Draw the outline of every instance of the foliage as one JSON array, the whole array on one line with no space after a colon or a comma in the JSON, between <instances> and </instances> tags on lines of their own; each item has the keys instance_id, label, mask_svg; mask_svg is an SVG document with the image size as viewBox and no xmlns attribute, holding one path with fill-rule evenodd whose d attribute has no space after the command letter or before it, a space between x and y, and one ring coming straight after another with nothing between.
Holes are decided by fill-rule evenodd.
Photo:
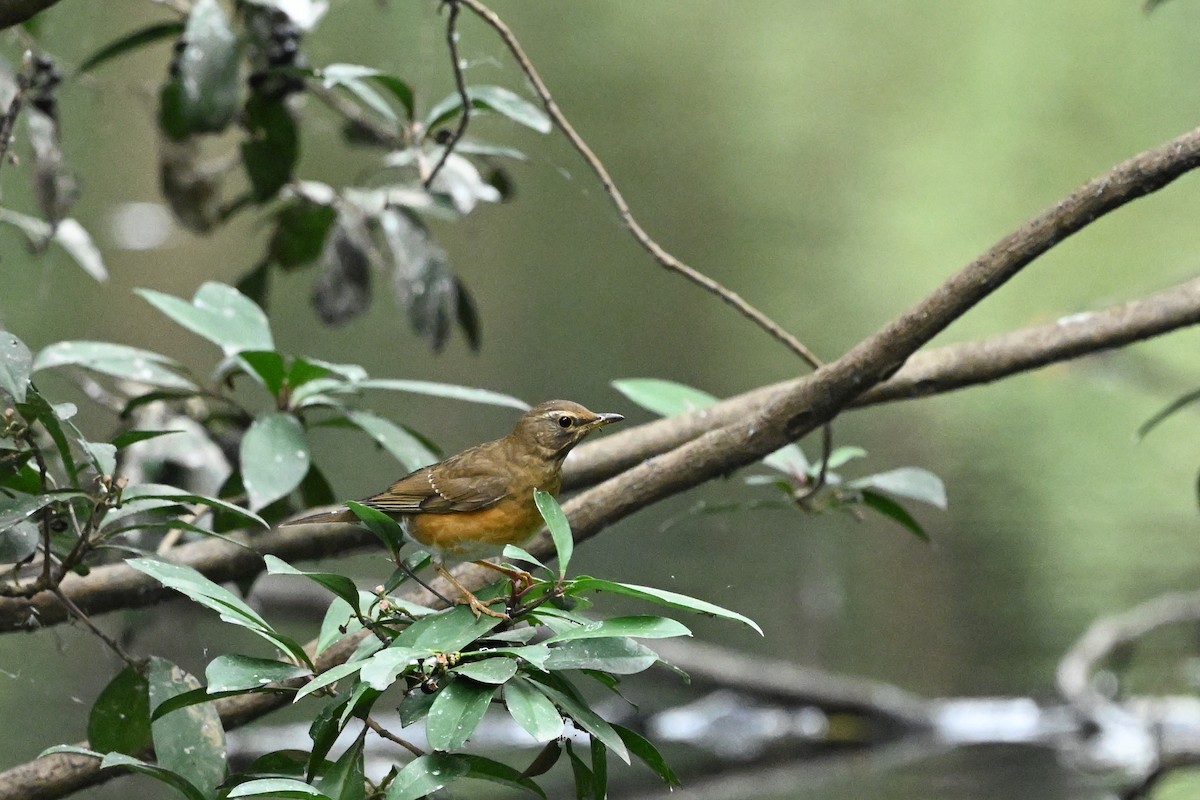
<instances>
[{"instance_id":1,"label":"foliage","mask_svg":"<svg viewBox=\"0 0 1200 800\"><path fill-rule=\"evenodd\" d=\"M627 763L635 755L670 784L678 781L650 741L597 715L575 677L585 675L608 687L659 662L655 653L639 640L691 635L685 626L671 618L646 615L603 618L591 613L592 596L617 595L759 627L737 612L673 592L587 576L568 577L574 542L566 517L552 496L538 491L534 499L550 529L559 560L555 571L517 547L505 556L525 561L541 576L502 595L510 620L474 616L466 606L438 612L395 596L425 553L402 558L403 534L394 519L351 503L392 554L396 571L373 593L361 592L348 575L300 570L271 555L264 557L269 574L303 576L335 594L312 653L280 631L237 595L191 568L162 560L152 552L152 532L176 529L193 536L218 536L234 528L268 525L301 508L334 500L326 480L311 458L307 435L316 426L335 425L359 429L410 469L435 459L420 437L360 406L363 393L373 390L416 392L523 408L516 398L466 387L370 377L357 365L336 364L279 352L262 309L231 286L206 282L190 301L146 289L138 293L177 324L217 346L221 353L208 379L162 354L121 344L89 341L58 342L34 354L11 332L0 336L0 390L12 401L0 430L0 553L33 580L11 585L10 592L31 593L56 586L68 571L84 571L109 551L133 552L126 564L218 613L223 621L252 631L269 646L268 654L220 654L208 664L205 685L163 658L131 659L94 702L88 723L90 749L62 746L49 751L94 755L106 767L118 767L154 777L189 798L261 796L363 797L363 734L335 761L328 757L337 735L367 716L393 686L406 724L424 720L430 751L397 768L373 790L389 798L417 798L461 778L496 782L545 796L530 773L462 749L489 707L502 705L521 728L545 747L538 770L567 750L579 790L604 797L610 752ZM227 775L223 727L211 700L258 692L290 692L296 702L314 703L311 753L296 769L283 775L274 767ZM142 447L177 436L171 429L140 429L133 421L154 406L173 408L199 419L207 436L237 442L236 455L217 493L114 477L132 471ZM45 371L68 371L120 400L124 431L107 441L91 441L72 422L75 406L46 399L33 379ZM573 751L564 720L590 738L587 758ZM347 654L341 662L319 671L316 658L337 648Z\"/></svg>"},{"instance_id":2,"label":"foliage","mask_svg":"<svg viewBox=\"0 0 1200 800\"><path fill-rule=\"evenodd\" d=\"M748 486L769 486L781 493L784 499L724 505L701 503L693 508L693 513L721 513L759 508L795 508L810 512L840 510L859 516L859 509L871 510L899 524L921 539L929 539L924 528L897 498L920 501L942 509L948 507L944 484L935 474L919 467L903 467L854 479L845 479L834 471L854 459L865 457L867 452L858 446L845 445L832 450L824 461L810 462L798 444L792 443L767 456L761 463L778 474L746 476L745 481ZM718 402L718 398L692 387L660 379L626 379L613 382L613 386L633 402L663 416L672 416L709 407Z\"/></svg>"},{"instance_id":3,"label":"foliage","mask_svg":"<svg viewBox=\"0 0 1200 800\"><path fill-rule=\"evenodd\" d=\"M163 196L180 224L198 233L212 233L241 213L257 209L272 230L261 259L248 268L238 288L265 305L272 272L310 268L317 271L311 299L318 316L327 324L345 324L367 308L379 275L391 286L414 331L439 350L456 324L476 349L482 336L473 300L426 224L427 218L456 219L510 196L514 181L503 164L524 159L519 149L466 137L446 153L448 131L464 114L463 96L458 92L427 102L400 76L355 63L309 64L303 44L329 10L324 0L256 0L238 3L232 15L219 0L196 0L183 20L159 20L127 33L84 59L70 80L78 80L127 55L170 39L175 46L164 63L156 117L160 137L159 158ZM79 191L58 141L64 136L56 110L56 96L63 79L49 55L38 52L15 74L0 67L0 106L16 114L13 97L32 97L26 116L40 217L0 208L0 221L21 229L39 252L53 243L63 247L90 275L102 280L108 276L99 252L85 229L67 214ZM327 107L344 120L347 145L374 147L378 154L371 182L336 186L298 176L302 125L323 123L318 110ZM546 113L511 90L494 84L465 86L471 114L494 114L542 134L551 130ZM210 143L219 139L230 157L213 158Z\"/></svg>"}]
</instances>

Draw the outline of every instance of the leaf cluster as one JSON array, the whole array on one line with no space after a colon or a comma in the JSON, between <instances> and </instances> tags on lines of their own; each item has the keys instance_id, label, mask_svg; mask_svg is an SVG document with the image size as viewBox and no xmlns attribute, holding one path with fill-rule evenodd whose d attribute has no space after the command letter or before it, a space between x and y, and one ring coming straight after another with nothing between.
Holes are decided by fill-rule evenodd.
<instances>
[{"instance_id":1,"label":"leaf cluster","mask_svg":"<svg viewBox=\"0 0 1200 800\"><path fill-rule=\"evenodd\" d=\"M672 618L652 615L597 617L591 611L594 596L623 595L666 607L742 622L761 632L756 624L738 613L676 593L584 576L568 578L571 532L553 497L541 492L535 498L558 546L559 566L555 571L515 548L506 555L530 563L539 575L507 597L509 620L475 616L466 605L439 612L398 598L392 593L409 578L401 568L373 592L360 591L347 576L299 570L268 556L269 573L306 577L334 594L312 654L277 630L239 598L193 570L144 557L127 563L219 614L223 621L250 630L268 643L273 655L222 654L207 664L205 685L160 658L127 667L112 680L91 708L88 749L63 746L46 751L85 754L101 759L101 766L128 769L158 779L190 798L281 796L357 800L368 797L415 800L465 778L495 783L547 797L536 780L566 752L579 798L605 798L610 754L627 763L635 756L672 786L679 781L652 743L632 729L604 720L579 686L582 678L615 692L624 676L640 673L660 660L642 641L690 635L688 628ZM310 750L268 752L242 771L227 775L222 730L211 700L259 692L282 692L313 706ZM408 743L415 757L373 782L365 778L364 749L367 732L381 728L371 715L385 705L394 707L403 727L422 725L427 751ZM463 749L489 709L503 710L542 750L524 769ZM336 646L351 652L343 662L318 671L316 659ZM347 729L358 731L349 747L332 757L335 740ZM580 748L569 728L586 737L587 748ZM176 745L190 742L185 759ZM155 762L143 758L153 748Z\"/></svg>"}]
</instances>

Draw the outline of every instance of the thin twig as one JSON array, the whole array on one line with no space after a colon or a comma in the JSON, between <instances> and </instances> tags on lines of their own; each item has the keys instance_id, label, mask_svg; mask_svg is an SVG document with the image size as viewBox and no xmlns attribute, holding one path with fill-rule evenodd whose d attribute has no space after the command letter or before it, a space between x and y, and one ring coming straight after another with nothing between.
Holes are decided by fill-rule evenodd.
<instances>
[{"instance_id":1,"label":"thin twig","mask_svg":"<svg viewBox=\"0 0 1200 800\"><path fill-rule=\"evenodd\" d=\"M443 146L442 154L424 181L425 190L430 189L436 177L447 161L453 150L466 131L471 114L471 100L468 93L458 47L457 21L460 8L458 0L446 0L449 8L446 39L451 58L456 87L462 104L462 110L457 127Z\"/></svg>"},{"instance_id":2,"label":"thin twig","mask_svg":"<svg viewBox=\"0 0 1200 800\"><path fill-rule=\"evenodd\" d=\"M129 665L136 667L142 663L126 652L116 640L109 636L93 623L90 619L62 590L59 586L55 585L50 589L71 615L81 622L120 658Z\"/></svg>"},{"instance_id":3,"label":"thin twig","mask_svg":"<svg viewBox=\"0 0 1200 800\"><path fill-rule=\"evenodd\" d=\"M381 737L398 745L404 748L417 757L425 755L424 751L404 739L393 734L372 718L368 716L365 719L365 724L374 732Z\"/></svg>"},{"instance_id":4,"label":"thin twig","mask_svg":"<svg viewBox=\"0 0 1200 800\"><path fill-rule=\"evenodd\" d=\"M639 224L606 168L560 110L544 82L512 32L500 17L478 0L454 0L467 6L500 36L533 86L547 113L596 175L616 208L620 217L643 248L663 267L678 274L720 298L800 357L815 369L820 367L822 362L802 343L773 320L744 299L715 280L684 263L659 245Z\"/></svg>"}]
</instances>

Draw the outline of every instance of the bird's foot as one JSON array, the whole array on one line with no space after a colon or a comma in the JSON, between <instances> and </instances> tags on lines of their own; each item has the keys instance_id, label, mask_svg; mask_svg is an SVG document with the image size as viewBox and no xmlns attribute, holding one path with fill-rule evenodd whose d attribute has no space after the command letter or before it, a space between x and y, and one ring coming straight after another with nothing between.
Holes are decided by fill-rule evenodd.
<instances>
[{"instance_id":1,"label":"bird's foot","mask_svg":"<svg viewBox=\"0 0 1200 800\"><path fill-rule=\"evenodd\" d=\"M486 615L507 621L511 619L506 613L493 610L487 606L496 603L505 601L505 597L499 597L484 601L481 600L474 595L468 593L463 600L459 601L459 605L468 605L471 609L476 619L480 619L481 615Z\"/></svg>"},{"instance_id":2,"label":"bird's foot","mask_svg":"<svg viewBox=\"0 0 1200 800\"><path fill-rule=\"evenodd\" d=\"M501 573L508 577L512 583L513 595L520 595L532 586L534 582L533 576L528 571L508 567L485 560L480 560L473 562L477 565L485 567Z\"/></svg>"}]
</instances>

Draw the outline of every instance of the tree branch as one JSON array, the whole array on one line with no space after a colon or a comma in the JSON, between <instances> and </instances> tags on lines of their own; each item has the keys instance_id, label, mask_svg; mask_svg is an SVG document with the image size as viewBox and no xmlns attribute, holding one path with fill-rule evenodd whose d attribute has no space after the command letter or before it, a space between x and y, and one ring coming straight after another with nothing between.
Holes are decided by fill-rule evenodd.
<instances>
[{"instance_id":1,"label":"tree branch","mask_svg":"<svg viewBox=\"0 0 1200 800\"><path fill-rule=\"evenodd\" d=\"M928 396L990 382L1052 364L1116 348L1200 323L1200 277L1144 297L1095 311L1070 315L1048 324L1026 328L977 341L954 344L915 353L893 377L868 390L851 402L853 408ZM563 484L568 489L586 488L659 454L679 446L716 427L728 425L761 411L770 399L799 389L807 377L760 387L722 401L711 407L619 431L581 446L567 461Z\"/></svg>"},{"instance_id":2,"label":"tree branch","mask_svg":"<svg viewBox=\"0 0 1200 800\"><path fill-rule=\"evenodd\" d=\"M578 535L585 538L644 507L753 462L827 422L871 388L895 374L914 352L1043 253L1105 214L1161 188L1200 165L1200 129L1196 129L1121 163L1021 226L913 306L833 362L770 397L751 415L710 431L666 453L639 464L563 505Z\"/></svg>"}]
</instances>

